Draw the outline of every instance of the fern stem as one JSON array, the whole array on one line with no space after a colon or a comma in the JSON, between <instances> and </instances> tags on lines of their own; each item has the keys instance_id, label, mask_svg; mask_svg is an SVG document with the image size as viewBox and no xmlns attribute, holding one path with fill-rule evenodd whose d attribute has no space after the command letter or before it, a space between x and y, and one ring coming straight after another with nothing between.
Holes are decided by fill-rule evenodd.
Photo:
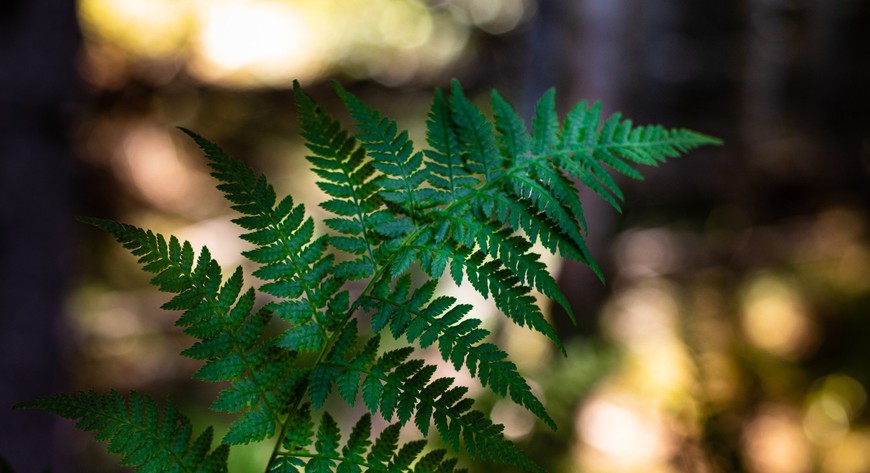
<instances>
[{"instance_id":1,"label":"fern stem","mask_svg":"<svg viewBox=\"0 0 870 473\"><path fill-rule=\"evenodd\" d=\"M290 419L294 418L296 412L300 407L304 398L304 395L296 396L296 400L293 406L289 411L285 419L281 422L281 426L274 446L272 452L266 465L266 469L264 473L268 473L269 467L280 454L280 449L289 424ZM324 348L318 353L318 357L316 359L311 365L309 369L319 365L331 345L334 338L330 337L329 341L324 344Z\"/></svg>"},{"instance_id":2,"label":"fern stem","mask_svg":"<svg viewBox=\"0 0 870 473\"><path fill-rule=\"evenodd\" d=\"M299 407L304 396L298 396L294 405L290 410L286 418L281 422L281 426L278 434L276 438L276 442L271 453L268 461L265 467L264 473L268 473L270 465L273 463L280 453L279 451L283 441L289 421L293 416Z\"/></svg>"}]
</instances>

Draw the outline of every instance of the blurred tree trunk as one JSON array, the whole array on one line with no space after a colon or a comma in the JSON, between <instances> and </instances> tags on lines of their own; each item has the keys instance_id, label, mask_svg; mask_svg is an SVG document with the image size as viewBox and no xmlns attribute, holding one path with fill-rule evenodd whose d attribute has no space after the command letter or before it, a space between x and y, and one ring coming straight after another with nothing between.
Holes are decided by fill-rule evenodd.
<instances>
[{"instance_id":1,"label":"blurred tree trunk","mask_svg":"<svg viewBox=\"0 0 870 473\"><path fill-rule=\"evenodd\" d=\"M629 19L633 11L631 0L540 0L537 13L526 40L527 73L524 78L522 111L528 121L533 116L535 101L550 87L557 87L560 112L564 114L569 107L583 99L592 101L601 100L606 108L605 113L622 108L625 102L626 89L630 76L628 54ZM558 277L577 319L577 326L572 325L561 307L554 306L554 322L561 338L566 339L576 335L595 335L598 330L598 311L607 294L606 288L588 267L573 261L565 261ZM608 267L607 242L616 222L613 210L609 205L586 188L582 187L585 216L590 228L587 243L597 262L604 268Z\"/></svg>"},{"instance_id":2,"label":"blurred tree trunk","mask_svg":"<svg viewBox=\"0 0 870 473\"><path fill-rule=\"evenodd\" d=\"M68 283L71 240L71 176L72 160L69 135L70 119L78 93L75 58L80 42L74 2L70 0L3 0L0 4L0 163L0 295L4 311L0 322L0 452L19 473L41 472L50 468L53 473L68 471L61 452L69 443L60 440L55 416L35 411L11 411L12 404L63 389L65 376L60 340L70 335L60 329L64 292Z\"/></svg>"},{"instance_id":3,"label":"blurred tree trunk","mask_svg":"<svg viewBox=\"0 0 870 473\"><path fill-rule=\"evenodd\" d=\"M533 112L533 101L550 85L558 88L561 113L581 99L602 102L604 116L620 110L638 124L661 123L667 126L687 126L722 137L732 142L737 130L727 129L739 101L735 70L740 64L741 5L733 2L688 2L668 0L542 0L527 39L528 74L524 81L524 109L528 118ZM712 170L724 165L722 161L706 157L669 163L666 170L644 168L646 179L641 183L619 176L615 176L626 195L625 210L629 212L659 207L703 207L724 197L736 195L732 167L731 176ZM554 321L561 336L590 335L598 332L597 314L608 291L587 267L567 260L558 277L578 318L578 327L572 327L556 307ZM590 230L587 243L610 281L615 278L610 266L612 239L622 218L604 201L586 188L582 188L584 207Z\"/></svg>"},{"instance_id":4,"label":"blurred tree trunk","mask_svg":"<svg viewBox=\"0 0 870 473\"><path fill-rule=\"evenodd\" d=\"M724 2L685 2L669 0L543 0L528 41L532 66L524 95L531 101L551 85L559 86L562 109L583 99L602 102L605 116L620 110L639 124L662 123L668 126L685 126L727 137L737 132L711 128L721 124L739 99L732 68L736 65L737 35L732 32L740 30L739 4ZM664 173L646 167L643 172L648 178L640 185L617 175L617 181L626 193L625 212L641 214L659 206L680 212L695 205L705 206L728 194L727 180L709 182L723 174L711 171L718 163L714 160L696 158L669 163ZM588 268L576 262L566 260L557 279L578 318L577 327L572 327L558 307L554 306L554 322L561 337L599 335L599 312L609 292ZM737 454L739 435L711 418L701 439L687 439L687 445L702 447L682 451L673 459L691 471L745 471ZM589 229L587 244L611 283L618 277L612 269L613 238L619 231L621 217L606 202L584 187L580 187ZM530 116L533 109L529 106L525 108Z\"/></svg>"}]
</instances>

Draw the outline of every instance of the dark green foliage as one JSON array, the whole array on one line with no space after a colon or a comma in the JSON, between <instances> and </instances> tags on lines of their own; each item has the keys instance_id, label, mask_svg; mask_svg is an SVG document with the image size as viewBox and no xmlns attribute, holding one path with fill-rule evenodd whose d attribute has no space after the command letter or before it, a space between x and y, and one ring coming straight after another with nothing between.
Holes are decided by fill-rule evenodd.
<instances>
[{"instance_id":1,"label":"dark green foliage","mask_svg":"<svg viewBox=\"0 0 870 473\"><path fill-rule=\"evenodd\" d=\"M223 444L211 451L213 432L210 426L191 443L192 429L190 422L171 404L166 405L161 415L153 399L132 391L128 401L113 391L105 395L88 392L48 396L19 404L18 407L42 409L77 421L77 428L96 433L97 440L108 442L108 451L122 456L121 466L137 468L140 472L173 473L192 472L201 473L226 471L226 464L229 447Z\"/></svg>"},{"instance_id":2,"label":"dark green foliage","mask_svg":"<svg viewBox=\"0 0 870 473\"><path fill-rule=\"evenodd\" d=\"M442 449L432 451L420 457L427 443L423 440L413 441L399 446L400 424L393 424L384 429L373 443L370 441L372 426L370 414L366 414L357 422L344 445L340 447L341 437L337 424L327 412L323 414L315 436L308 404L298 411L304 413L299 422L293 422L283 441L283 448L290 453L279 455L272 463L270 471L288 472L347 473L375 472L460 473L466 470L455 468L456 460L444 458L446 451ZM309 447L313 436L314 440L313 450Z\"/></svg>"},{"instance_id":3,"label":"dark green foliage","mask_svg":"<svg viewBox=\"0 0 870 473\"><path fill-rule=\"evenodd\" d=\"M170 405L159 420L153 400L131 392L128 402L115 392L102 396L90 393L49 396L18 406L48 410L78 421L81 428L93 431L128 465L147 471L225 471L228 446L268 440L275 444L265 471L354 473L366 471L436 473L460 471L444 449L427 451L425 439L399 444L399 429L411 421L426 438L434 430L449 450L465 449L472 457L541 471L466 395L469 389L449 377L436 377L436 366L411 356L420 349L435 348L444 362L469 372L496 395L511 399L555 430L556 425L508 355L489 340L490 333L472 313L473 307L437 292L439 278L449 275L458 285L466 280L516 324L543 333L561 348L561 343L533 297L537 291L571 312L566 299L532 245L584 262L601 276L585 245L586 224L575 180L584 183L617 209L623 196L607 169L640 179L634 165L653 165L716 140L690 131L636 126L616 115L601 123L600 106L581 103L561 123L555 111L555 94L550 90L538 103L530 134L512 107L496 92L491 93L493 118L490 122L454 81L448 96L437 90L427 120L428 149L419 151L395 122L372 109L339 85L335 87L355 122L356 134L346 131L295 85L300 121L318 186L330 197L320 205L335 216L324 221L328 231L320 235L303 205L278 196L266 179L204 138L183 129L202 148L219 188L240 216L232 220L244 230L240 237L255 246L243 254L255 264L259 287L245 289L241 267L225 275L206 247L196 254L190 244L126 224L90 218L82 220L109 232L137 258L158 289L175 295L163 308L182 312L177 322L196 342L182 354L204 362L195 377L206 382L226 382L210 408L239 415L219 445L211 454L211 427L191 443L191 423ZM351 406L361 402L367 410L343 441L340 427L324 406L334 394ZM380 433L373 432L372 414L393 423ZM399 348L382 350L382 338L397 340ZM270 299L259 309L254 306L258 290ZM348 291L349 281L363 281L362 290Z\"/></svg>"}]
</instances>

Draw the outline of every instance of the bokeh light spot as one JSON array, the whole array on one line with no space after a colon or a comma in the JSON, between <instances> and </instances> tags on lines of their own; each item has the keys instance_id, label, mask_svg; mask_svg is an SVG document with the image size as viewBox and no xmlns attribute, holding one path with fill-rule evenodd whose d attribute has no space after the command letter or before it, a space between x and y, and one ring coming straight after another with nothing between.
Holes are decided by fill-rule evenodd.
<instances>
[{"instance_id":1,"label":"bokeh light spot","mask_svg":"<svg viewBox=\"0 0 870 473\"><path fill-rule=\"evenodd\" d=\"M307 78L316 71L318 49L303 15L288 3L264 2L218 2L209 6L201 16L201 29L197 43L196 54L192 69L198 75L209 80L235 82L254 81L267 84L288 82L295 78Z\"/></svg>"},{"instance_id":2,"label":"bokeh light spot","mask_svg":"<svg viewBox=\"0 0 870 473\"><path fill-rule=\"evenodd\" d=\"M189 33L191 15L189 2L175 0L81 0L79 10L85 35L96 36L118 48L129 50L133 53L147 57L159 57L172 54L183 47Z\"/></svg>"},{"instance_id":3,"label":"bokeh light spot","mask_svg":"<svg viewBox=\"0 0 870 473\"><path fill-rule=\"evenodd\" d=\"M660 462L667 458L670 448L667 433L660 416L655 410L625 396L609 395L587 401L577 417L575 428L585 443L609 457L611 462L622 467L647 465Z\"/></svg>"},{"instance_id":4,"label":"bokeh light spot","mask_svg":"<svg viewBox=\"0 0 870 473\"><path fill-rule=\"evenodd\" d=\"M744 442L747 462L752 471L760 473L806 473L810 471L812 461L808 441L804 435L798 415L786 406L769 405L763 407L757 416L748 423L744 436Z\"/></svg>"},{"instance_id":5,"label":"bokeh light spot","mask_svg":"<svg viewBox=\"0 0 870 473\"><path fill-rule=\"evenodd\" d=\"M772 275L762 275L750 282L744 296L743 303L742 326L747 337L754 345L775 355L788 359L797 359L806 354L813 345L816 328L808 313L808 309L791 283Z\"/></svg>"}]
</instances>

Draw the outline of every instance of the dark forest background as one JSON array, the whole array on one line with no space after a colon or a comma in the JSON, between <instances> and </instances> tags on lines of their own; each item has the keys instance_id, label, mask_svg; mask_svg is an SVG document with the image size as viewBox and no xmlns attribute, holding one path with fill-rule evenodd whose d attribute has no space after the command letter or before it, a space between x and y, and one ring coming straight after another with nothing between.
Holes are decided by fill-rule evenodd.
<instances>
[{"instance_id":1,"label":"dark forest background","mask_svg":"<svg viewBox=\"0 0 870 473\"><path fill-rule=\"evenodd\" d=\"M5 0L0 4L0 379L0 454L22 473L116 471L100 445L47 414L10 410L14 403L59 390L121 388L171 395L199 423L218 422L205 408L214 392L188 380L196 366L176 355L187 343L134 263L105 236L74 222L75 214L114 218L204 243L228 266L239 248L226 206L212 188L197 152L173 127L182 125L203 134L266 173L279 188L303 199L314 213L319 197L305 166L288 82L297 76L328 112L344 117L328 81L335 78L372 105L397 118L421 144L431 92L455 77L483 104L489 88L497 87L528 117L538 96L555 85L562 112L581 99L602 100L607 113L620 111L637 122L689 128L723 138L726 144L648 171L646 181L620 181L627 193L622 215L591 195L586 201L590 245L608 277L604 286L584 267L552 261L581 321L574 327L558 312L552 318L571 348L566 359L529 333L486 319L541 393L561 428L553 433L496 398L479 401L529 453L551 471L665 472L856 473L870 470L870 419L866 407L870 365L870 1L716 0L657 0L383 1L384 6L322 1L322 35L349 37L347 25L363 29L380 21L380 39L357 40L323 54L293 59L296 69L240 74L198 59L189 26L162 26L166 18L139 16L149 35L125 27L113 1ZM239 471L261 454L254 448L233 455ZM318 2L247 2L252 5L273 3L311 12ZM342 8L369 13L338 24ZM315 48L306 42L286 51Z\"/></svg>"}]
</instances>

